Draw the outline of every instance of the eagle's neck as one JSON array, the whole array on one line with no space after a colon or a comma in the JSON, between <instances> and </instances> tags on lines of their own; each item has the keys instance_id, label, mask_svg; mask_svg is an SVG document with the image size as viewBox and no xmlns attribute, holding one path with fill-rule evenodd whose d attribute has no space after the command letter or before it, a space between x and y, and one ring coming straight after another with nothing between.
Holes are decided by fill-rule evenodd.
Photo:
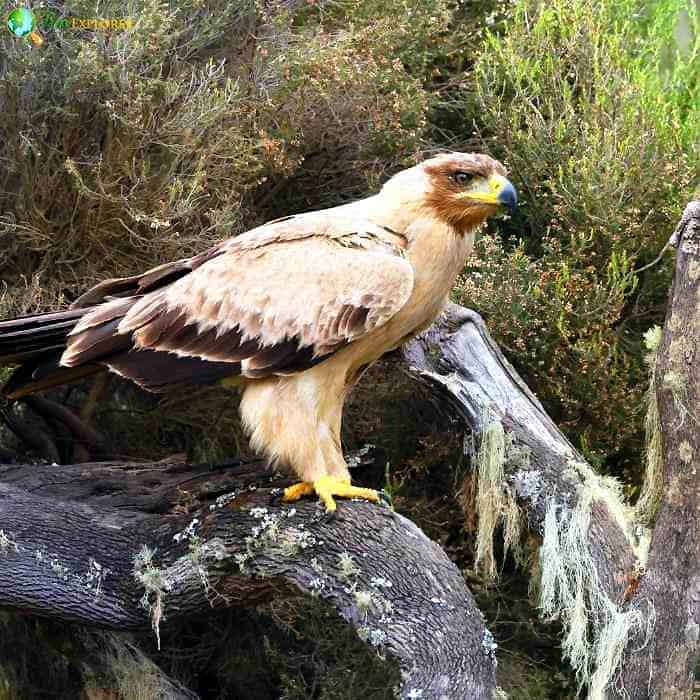
<instances>
[{"instance_id":1,"label":"eagle's neck","mask_svg":"<svg viewBox=\"0 0 700 700\"><path fill-rule=\"evenodd\" d=\"M433 210L426 206L420 196L416 196L416 190L421 191L414 172L411 188L405 182L398 186L393 178L378 194L345 206L353 208L356 213L378 225L387 227L405 236L407 244L405 250L406 257L413 265L416 275L416 293L425 302L428 298L443 297L448 294L473 247L475 233L478 227L467 230L461 230L439 218ZM402 177L411 172L406 170Z\"/></svg>"},{"instance_id":2,"label":"eagle's neck","mask_svg":"<svg viewBox=\"0 0 700 700\"><path fill-rule=\"evenodd\" d=\"M407 228L408 245L406 249L406 257L413 265L415 272L415 287L417 292L431 298L444 297L448 295L473 248L474 231L460 233L450 225L428 216L415 219Z\"/></svg>"}]
</instances>

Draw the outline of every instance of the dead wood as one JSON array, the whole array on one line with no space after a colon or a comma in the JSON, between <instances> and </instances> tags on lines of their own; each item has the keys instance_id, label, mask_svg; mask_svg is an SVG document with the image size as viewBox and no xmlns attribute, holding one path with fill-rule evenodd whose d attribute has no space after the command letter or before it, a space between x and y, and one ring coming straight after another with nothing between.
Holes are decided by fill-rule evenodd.
<instances>
[{"instance_id":1,"label":"dead wood","mask_svg":"<svg viewBox=\"0 0 700 700\"><path fill-rule=\"evenodd\" d=\"M167 628L160 625L163 609L172 620L221 606L250 606L277 596L314 595L329 601L372 647L397 659L403 671L402 698L488 698L495 689L495 661L491 638L460 573L443 552L412 523L384 506L342 502L335 522L325 523L315 502L286 505L270 502L281 483L260 464L231 463L217 467L193 467L176 458L151 464L97 463L62 466L0 466L0 606L99 627L136 630L151 624L167 645ZM565 622L565 650L593 697L688 697L698 656L700 589L698 555L700 540L699 412L697 347L700 322L697 300L700 286L700 204L688 207L677 236L680 244L675 281L656 371L665 380L657 387L664 443L664 492L647 564L643 529L611 481L600 478L559 430L490 337L482 319L473 312L451 304L436 324L396 355L396 366L430 388L446 413L455 415L472 431L477 451L483 448L492 427L497 426L499 472L479 469L480 485L492 500L492 527L482 539L486 559L493 528L502 525L514 545L522 527L541 539L540 564L543 609ZM488 513L483 501L479 505L482 528Z\"/></svg>"}]
</instances>

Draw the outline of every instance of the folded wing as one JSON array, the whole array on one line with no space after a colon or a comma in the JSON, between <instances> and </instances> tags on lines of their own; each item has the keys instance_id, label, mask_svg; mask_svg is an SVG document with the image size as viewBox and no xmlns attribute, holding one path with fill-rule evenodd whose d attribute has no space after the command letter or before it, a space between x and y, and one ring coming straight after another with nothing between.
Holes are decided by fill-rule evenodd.
<instances>
[{"instance_id":1,"label":"folded wing","mask_svg":"<svg viewBox=\"0 0 700 700\"><path fill-rule=\"evenodd\" d=\"M195 269L183 271L165 285L138 296L114 297L83 316L70 335L60 364L71 367L98 362L154 391L185 382L212 381L220 377L239 375L252 378L302 371L385 324L409 299L413 286L413 267L403 258L401 236L363 222L347 222L341 227L314 217L295 217L234 239Z\"/></svg>"}]
</instances>

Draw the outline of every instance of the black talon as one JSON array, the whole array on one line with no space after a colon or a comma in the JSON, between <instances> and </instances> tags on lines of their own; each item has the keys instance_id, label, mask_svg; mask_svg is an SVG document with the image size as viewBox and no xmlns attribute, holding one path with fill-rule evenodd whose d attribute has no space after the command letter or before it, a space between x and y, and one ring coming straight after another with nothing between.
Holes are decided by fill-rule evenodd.
<instances>
[{"instance_id":1,"label":"black talon","mask_svg":"<svg viewBox=\"0 0 700 700\"><path fill-rule=\"evenodd\" d=\"M337 509L332 511L327 511L321 516L320 521L322 524L327 525L331 524L335 522L337 517Z\"/></svg>"},{"instance_id":2,"label":"black talon","mask_svg":"<svg viewBox=\"0 0 700 700\"><path fill-rule=\"evenodd\" d=\"M271 490L269 498L269 505L274 506L278 506L283 503L284 489L276 488Z\"/></svg>"},{"instance_id":3,"label":"black talon","mask_svg":"<svg viewBox=\"0 0 700 700\"><path fill-rule=\"evenodd\" d=\"M390 495L383 489L379 489L377 493L381 501L393 509L393 502Z\"/></svg>"}]
</instances>

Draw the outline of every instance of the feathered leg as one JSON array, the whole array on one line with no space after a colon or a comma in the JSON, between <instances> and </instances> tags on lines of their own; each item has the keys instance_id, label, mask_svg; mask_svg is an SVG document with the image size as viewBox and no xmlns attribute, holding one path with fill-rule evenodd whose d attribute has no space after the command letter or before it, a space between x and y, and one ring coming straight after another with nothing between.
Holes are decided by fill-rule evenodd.
<instances>
[{"instance_id":1,"label":"feathered leg","mask_svg":"<svg viewBox=\"0 0 700 700\"><path fill-rule=\"evenodd\" d=\"M241 404L241 413L245 425L251 435L251 444L254 449L265 452L272 461L290 466L302 481L286 489L282 500L290 502L315 492L325 505L327 512L334 512L336 508L334 497L361 498L375 502L381 500L376 490L352 486L349 470L342 454L340 439L340 427L345 390L344 374L320 366L297 375L254 381L246 385Z\"/></svg>"}]
</instances>

